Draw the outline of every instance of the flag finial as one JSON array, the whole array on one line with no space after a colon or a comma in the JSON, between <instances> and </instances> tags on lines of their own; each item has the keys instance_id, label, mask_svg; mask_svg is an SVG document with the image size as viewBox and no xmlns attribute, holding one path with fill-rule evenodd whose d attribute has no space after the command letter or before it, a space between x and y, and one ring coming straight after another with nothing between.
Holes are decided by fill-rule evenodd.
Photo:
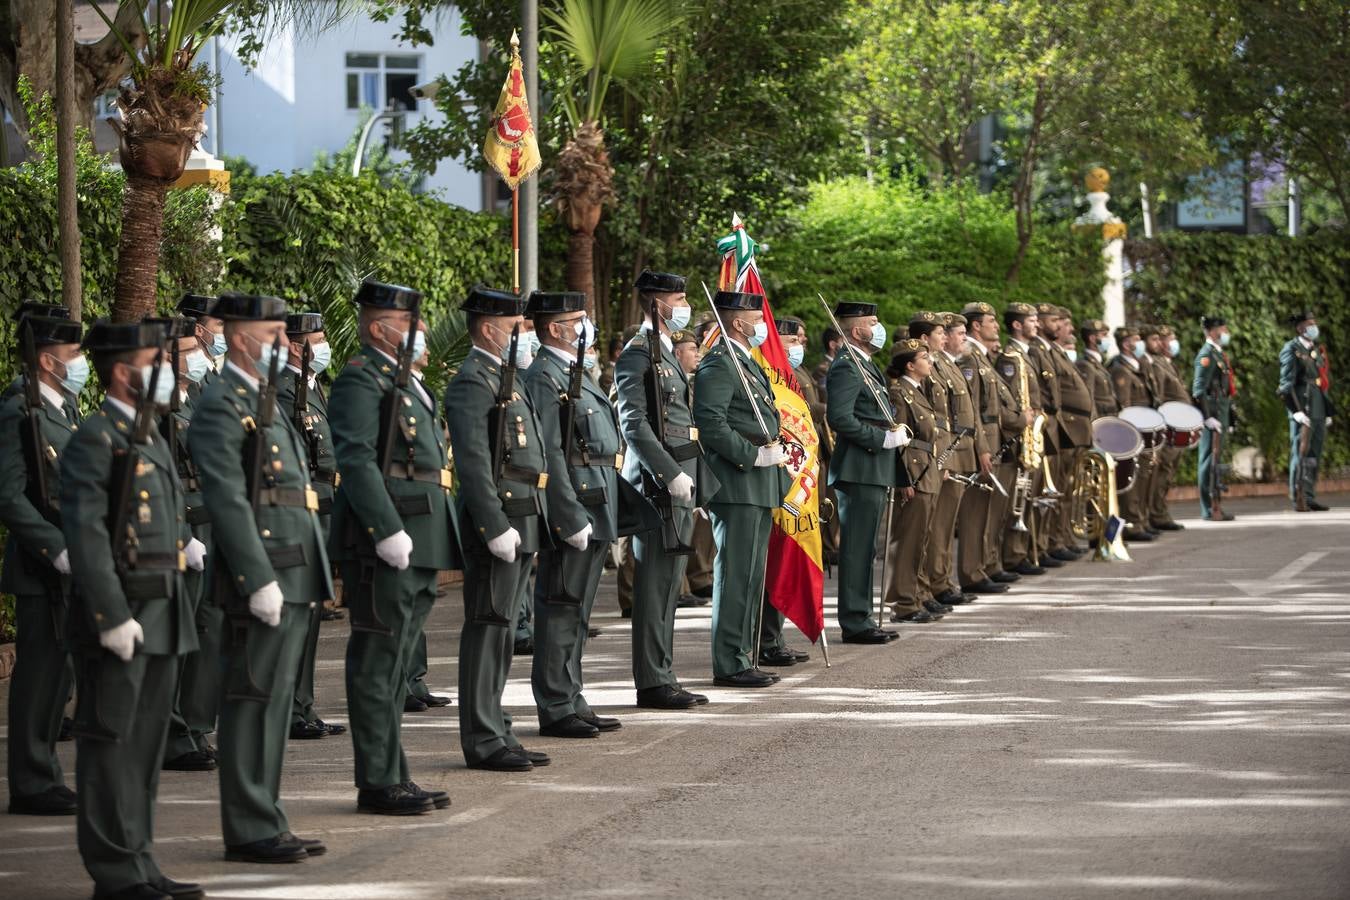
<instances>
[{"instance_id":1,"label":"flag finial","mask_svg":"<svg viewBox=\"0 0 1350 900\"><path fill-rule=\"evenodd\" d=\"M743 227L743 222L741 218L737 212L733 212L732 225L733 229L739 227Z\"/></svg>"},{"instance_id":2,"label":"flag finial","mask_svg":"<svg viewBox=\"0 0 1350 900\"><path fill-rule=\"evenodd\" d=\"M520 45L518 33L514 28L512 34L510 41L513 50L518 50Z\"/></svg>"}]
</instances>

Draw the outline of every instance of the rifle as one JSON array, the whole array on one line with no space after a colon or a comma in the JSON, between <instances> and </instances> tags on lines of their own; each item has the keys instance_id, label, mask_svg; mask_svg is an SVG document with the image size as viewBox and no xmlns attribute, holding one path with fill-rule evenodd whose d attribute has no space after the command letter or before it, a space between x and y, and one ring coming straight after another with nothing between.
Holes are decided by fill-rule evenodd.
<instances>
[{"instance_id":1,"label":"rifle","mask_svg":"<svg viewBox=\"0 0 1350 900\"><path fill-rule=\"evenodd\" d=\"M501 377L494 407L491 414L492 421L490 431L492 440L493 476L494 485L500 483L505 462L510 453L508 442L508 408L513 399L517 371L516 358L520 337L520 327L519 323L513 327L506 357L502 363Z\"/></svg>"},{"instance_id":2,"label":"rifle","mask_svg":"<svg viewBox=\"0 0 1350 900\"><path fill-rule=\"evenodd\" d=\"M312 426L308 414L309 369L312 358L312 345L302 338L303 344L301 355L301 370L297 379L295 401L293 411L293 422L296 430L303 438L306 451L308 469L311 474L317 470L319 453L318 436Z\"/></svg>"},{"instance_id":3,"label":"rifle","mask_svg":"<svg viewBox=\"0 0 1350 900\"><path fill-rule=\"evenodd\" d=\"M583 333L578 337L575 361L569 366L568 385L566 391L560 396L560 422L562 438L561 444L564 457L570 465L570 457L575 431L575 407L582 391L582 380L584 373L583 361L586 347L586 334L583 326Z\"/></svg>"},{"instance_id":4,"label":"rifle","mask_svg":"<svg viewBox=\"0 0 1350 900\"><path fill-rule=\"evenodd\" d=\"M661 351L661 335L656 304L653 300L650 311L650 338L648 342L649 364L644 376L644 384L647 396L647 419L657 440L662 446L666 447L665 414L665 398L660 381ZM644 467L640 469L644 495L656 510L662 522L662 539L665 552L680 555L693 555L694 548L682 540L674 519L674 509L668 487Z\"/></svg>"},{"instance_id":5,"label":"rifle","mask_svg":"<svg viewBox=\"0 0 1350 900\"><path fill-rule=\"evenodd\" d=\"M170 447L170 457L183 475L183 469L181 462L176 414L182 409L181 394L176 382L179 373L180 361L180 353L175 325L170 325L170 362L175 378L175 386L171 397L169 409L171 414L160 419L160 432Z\"/></svg>"},{"instance_id":6,"label":"rifle","mask_svg":"<svg viewBox=\"0 0 1350 900\"><path fill-rule=\"evenodd\" d=\"M154 419L154 399L162 372L165 348L161 345L155 357L150 382L139 394L129 448L119 459L120 469L116 474L117 492L109 529L113 542L114 563L123 571L136 568L138 540L130 520L137 470L139 466L140 448L148 439Z\"/></svg>"},{"instance_id":7,"label":"rifle","mask_svg":"<svg viewBox=\"0 0 1350 900\"><path fill-rule=\"evenodd\" d=\"M23 436L28 475L27 493L31 503L45 519L56 525L56 512L53 508L48 493L47 466L57 458L56 450L43 438L41 420L43 402L40 387L40 369L32 325L20 321L20 327L24 333L23 344L24 387L27 410L25 428Z\"/></svg>"},{"instance_id":8,"label":"rifle","mask_svg":"<svg viewBox=\"0 0 1350 900\"><path fill-rule=\"evenodd\" d=\"M387 393L382 400L382 428L380 434L379 461L382 474L387 478L390 469L395 434L399 427L399 392L409 386L412 371L414 343L420 324L420 299L412 305L410 323L405 341L399 352L395 377L395 389ZM410 480L413 476L413 468L410 462L406 474ZM308 373L307 369L302 373L302 379L307 379Z\"/></svg>"}]
</instances>

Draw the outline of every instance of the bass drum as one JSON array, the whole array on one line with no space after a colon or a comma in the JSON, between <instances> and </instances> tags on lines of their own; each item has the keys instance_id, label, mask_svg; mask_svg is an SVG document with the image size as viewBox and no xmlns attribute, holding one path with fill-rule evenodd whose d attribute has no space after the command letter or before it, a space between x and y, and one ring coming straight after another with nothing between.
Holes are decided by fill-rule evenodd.
<instances>
[{"instance_id":1,"label":"bass drum","mask_svg":"<svg viewBox=\"0 0 1350 900\"><path fill-rule=\"evenodd\" d=\"M1133 487L1137 471L1137 458L1146 444L1140 432L1134 425L1122 418L1107 416L1092 421L1093 447L1110 455L1116 461L1116 476L1117 494L1125 493Z\"/></svg>"},{"instance_id":2,"label":"bass drum","mask_svg":"<svg viewBox=\"0 0 1350 900\"><path fill-rule=\"evenodd\" d=\"M1161 446L1166 439L1166 423L1162 415L1153 408L1141 406L1131 406L1121 410L1118 417L1136 428L1142 437L1145 449L1153 450Z\"/></svg>"},{"instance_id":3,"label":"bass drum","mask_svg":"<svg viewBox=\"0 0 1350 900\"><path fill-rule=\"evenodd\" d=\"M1189 448L1198 444L1203 428L1203 414L1198 408L1189 403L1178 401L1168 401L1159 407L1158 412L1163 416L1167 429L1166 441L1169 446L1179 448Z\"/></svg>"}]
</instances>

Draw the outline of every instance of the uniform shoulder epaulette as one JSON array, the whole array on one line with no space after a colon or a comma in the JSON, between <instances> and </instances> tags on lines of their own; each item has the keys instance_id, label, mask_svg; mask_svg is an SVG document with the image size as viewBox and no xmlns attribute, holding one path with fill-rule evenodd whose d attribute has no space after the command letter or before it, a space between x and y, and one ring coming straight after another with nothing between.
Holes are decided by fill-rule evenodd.
<instances>
[{"instance_id":1,"label":"uniform shoulder epaulette","mask_svg":"<svg viewBox=\"0 0 1350 900\"><path fill-rule=\"evenodd\" d=\"M643 330L639 330L630 340L628 346L632 347L643 348L647 347L647 332Z\"/></svg>"}]
</instances>

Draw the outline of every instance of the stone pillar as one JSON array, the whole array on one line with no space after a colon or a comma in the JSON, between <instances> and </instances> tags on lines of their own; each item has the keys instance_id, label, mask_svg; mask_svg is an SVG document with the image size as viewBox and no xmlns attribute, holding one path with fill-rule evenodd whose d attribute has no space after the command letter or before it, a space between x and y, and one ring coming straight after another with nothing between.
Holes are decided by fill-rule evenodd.
<instances>
[{"instance_id":1,"label":"stone pillar","mask_svg":"<svg viewBox=\"0 0 1350 900\"><path fill-rule=\"evenodd\" d=\"M1104 168L1096 167L1089 172L1085 179L1089 209L1075 221L1075 228L1099 230L1103 241L1103 255L1106 272L1106 283L1102 291L1104 311L1103 319L1111 329L1125 325L1125 312L1123 292L1123 241L1127 232L1126 224L1108 209L1110 176Z\"/></svg>"}]
</instances>

